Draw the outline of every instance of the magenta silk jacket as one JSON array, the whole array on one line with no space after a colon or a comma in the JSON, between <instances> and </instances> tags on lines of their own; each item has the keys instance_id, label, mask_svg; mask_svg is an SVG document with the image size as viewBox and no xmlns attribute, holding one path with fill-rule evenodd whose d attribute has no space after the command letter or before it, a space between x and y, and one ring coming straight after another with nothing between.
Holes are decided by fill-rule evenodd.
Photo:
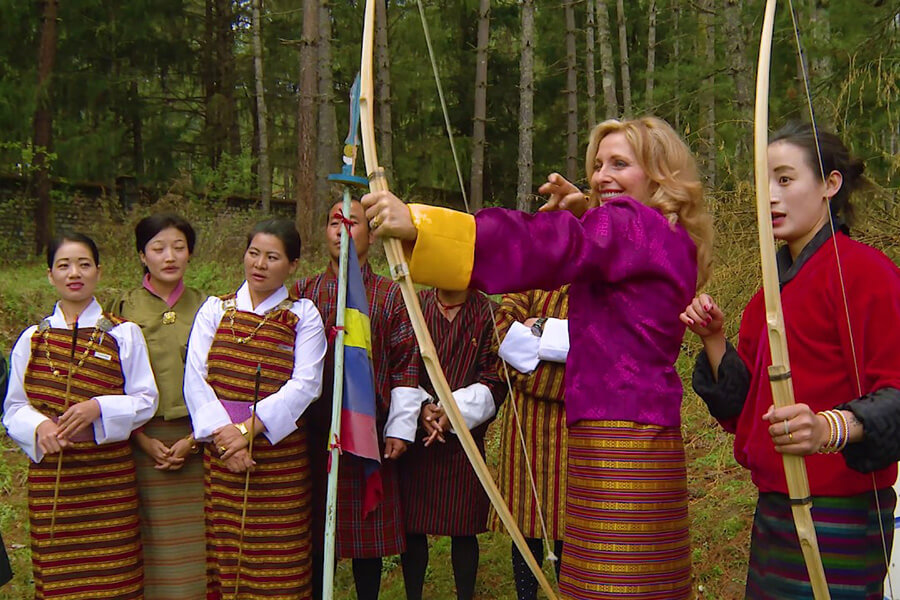
<instances>
[{"instance_id":1,"label":"magenta silk jacket","mask_svg":"<svg viewBox=\"0 0 900 600\"><path fill-rule=\"evenodd\" d=\"M629 197L619 197L589 211L580 219L565 211L531 214L499 208L484 209L475 215L474 250L468 257L464 247L470 242L456 240L446 243L454 234L434 211L447 210L410 206L420 235L409 257L414 280L442 287L440 263L471 261L470 286L491 293L523 291L536 288L552 290L570 282L569 321L570 350L566 365L565 398L568 425L581 420L624 420L663 426L679 426L682 386L675 367L685 329L678 317L695 295L698 270L695 245L681 224L673 225L657 211Z\"/></svg>"}]
</instances>

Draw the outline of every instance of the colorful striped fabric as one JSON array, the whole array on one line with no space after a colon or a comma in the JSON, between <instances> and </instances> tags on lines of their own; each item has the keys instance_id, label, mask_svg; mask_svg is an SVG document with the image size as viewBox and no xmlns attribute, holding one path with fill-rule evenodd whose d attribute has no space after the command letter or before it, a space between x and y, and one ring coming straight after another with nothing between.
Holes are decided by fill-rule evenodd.
<instances>
[{"instance_id":1,"label":"colorful striped fabric","mask_svg":"<svg viewBox=\"0 0 900 600\"><path fill-rule=\"evenodd\" d=\"M242 600L307 600L311 595L310 495L305 434L301 431L296 431L273 447L262 434L254 440L253 458L257 465L251 474L241 560L241 572L239 597L235 589L245 473L230 473L208 444L204 453L204 464L206 476L208 599L213 600L228 600L238 597Z\"/></svg>"},{"instance_id":2,"label":"colorful striped fabric","mask_svg":"<svg viewBox=\"0 0 900 600\"><path fill-rule=\"evenodd\" d=\"M293 375L295 330L299 317L287 308L277 309L268 315L265 325L257 331L256 328L265 318L250 312L239 311L232 307L226 310L217 330L207 359L208 373L207 381L216 391L217 397L222 400L252 403L254 393L257 364L262 366L258 399L263 399L281 388ZM221 298L226 302L233 299L233 294ZM242 344L241 339L248 340Z\"/></svg>"},{"instance_id":3,"label":"colorful striped fabric","mask_svg":"<svg viewBox=\"0 0 900 600\"><path fill-rule=\"evenodd\" d=\"M676 600L691 598L691 564L684 450L679 428L669 428L623 421L580 421L569 429L566 519L560 585L562 598L582 600Z\"/></svg>"},{"instance_id":4,"label":"colorful striped fabric","mask_svg":"<svg viewBox=\"0 0 900 600\"><path fill-rule=\"evenodd\" d=\"M240 589L235 591L245 473L231 473L208 445L204 454L207 549L208 600L233 599L239 590L241 600L269 599L304 600L311 594L310 486L305 428L301 418L298 429L273 447L263 434L254 439L253 456L256 466L250 477L244 535L241 556ZM208 382L219 398L230 402L229 413L242 411L237 421L250 416L257 365L261 368L259 399L263 399L283 386L293 372L296 315L286 307L269 316L264 325L262 316L232 309L223 316L210 348ZM246 339L253 334L246 343L238 343L236 339Z\"/></svg>"},{"instance_id":5,"label":"colorful striped fabric","mask_svg":"<svg viewBox=\"0 0 900 600\"><path fill-rule=\"evenodd\" d=\"M144 586L145 600L204 600L206 596L206 577L205 562L206 544L203 507L204 487L203 460L200 454L188 454L181 469L174 471L161 471L155 468L155 461L133 444L138 488L145 573ZM192 432L190 418L184 418L167 421L160 417L156 417L143 426L143 432L148 436L159 440L169 447Z\"/></svg>"},{"instance_id":6,"label":"colorful striped fabric","mask_svg":"<svg viewBox=\"0 0 900 600\"><path fill-rule=\"evenodd\" d=\"M543 516L550 540L563 540L565 503L567 484L567 434L564 405L560 402L545 401L517 391L503 409L500 448L502 448L497 483L525 538L544 538L539 515ZM518 431L520 425L526 442L527 455L531 463L538 499L536 501ZM491 528L498 531L505 530L493 510ZM520 423L515 422L517 413Z\"/></svg>"},{"instance_id":7,"label":"colorful striped fabric","mask_svg":"<svg viewBox=\"0 0 900 600\"><path fill-rule=\"evenodd\" d=\"M58 455L47 456L41 463L30 463L28 476L28 500L36 599L95 600L139 600L143 598L143 573L134 462L130 445L127 441L98 445L92 441L83 441L66 448L63 455L54 533L51 541L52 510ZM72 331L64 329L49 329L44 333L36 332L31 341L31 358L24 377L24 388L33 406L48 416L60 416L65 410L65 391L68 372ZM92 330L80 330L75 353L76 360L84 354L84 364L73 372L68 405L88 400L94 396L124 394L124 379L120 367L118 345L111 335L96 335L92 351L87 351Z\"/></svg>"},{"instance_id":8,"label":"colorful striped fabric","mask_svg":"<svg viewBox=\"0 0 900 600\"><path fill-rule=\"evenodd\" d=\"M893 541L893 519L896 497L893 488L878 490L877 503L874 493L845 497L813 497L812 513L831 600L880 600L884 598L883 587L888 562L883 548L891 549ZM746 591L746 598L752 600L775 600L813 597L806 566L802 555L787 495L773 493L764 493L759 496L753 525Z\"/></svg>"},{"instance_id":9,"label":"colorful striped fabric","mask_svg":"<svg viewBox=\"0 0 900 600\"><path fill-rule=\"evenodd\" d=\"M545 536L539 520L542 514L550 540L563 539L566 487L567 435L564 401L565 364L541 361L534 372L525 374L509 368L513 388L510 399L502 410L501 421L500 463L497 483L525 537L539 539ZM548 317L566 319L568 315L568 285L554 291L532 290L527 292L504 295L496 316L499 335L503 339L512 323L524 321L532 317ZM537 501L533 491L518 431L520 425L522 430L537 490ZM505 530L492 509L490 526L495 531ZM505 379L505 373L501 370L501 378ZM521 421L516 423L516 413Z\"/></svg>"},{"instance_id":10,"label":"colorful striped fabric","mask_svg":"<svg viewBox=\"0 0 900 600\"><path fill-rule=\"evenodd\" d=\"M380 504L383 494L380 470L381 461L376 424L376 402L374 384L374 371L372 363L372 341L368 302L353 239L349 240L347 295L346 300L344 349L343 388L341 419L340 445L343 450L362 459L365 487L362 504L363 519Z\"/></svg>"}]
</instances>

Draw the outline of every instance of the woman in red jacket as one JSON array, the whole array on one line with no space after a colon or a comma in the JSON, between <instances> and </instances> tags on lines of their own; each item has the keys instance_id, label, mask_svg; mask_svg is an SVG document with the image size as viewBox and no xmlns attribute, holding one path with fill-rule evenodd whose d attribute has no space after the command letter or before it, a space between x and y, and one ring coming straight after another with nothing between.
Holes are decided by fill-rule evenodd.
<instances>
[{"instance_id":1,"label":"woman in red jacket","mask_svg":"<svg viewBox=\"0 0 900 600\"><path fill-rule=\"evenodd\" d=\"M842 142L832 134L820 132L821 164L812 127L798 124L785 127L774 135L767 150L774 236L785 242L777 256L787 341L791 362L796 405L774 409L767 368L771 364L762 293L756 293L743 312L736 350L726 339L723 330L724 315L709 295L698 295L681 316L683 322L702 339L705 351L698 356L692 385L724 428L735 434L734 453L738 462L748 469L760 492L753 526L746 592L747 599L813 597L793 522L781 454L805 455L813 503L812 514L832 599L861 598L880 600L893 534L892 520L896 499L893 489L900 454L900 331L900 270L880 251L850 239L844 220L851 217L850 194L864 182L862 162L851 157Z\"/></svg>"}]
</instances>

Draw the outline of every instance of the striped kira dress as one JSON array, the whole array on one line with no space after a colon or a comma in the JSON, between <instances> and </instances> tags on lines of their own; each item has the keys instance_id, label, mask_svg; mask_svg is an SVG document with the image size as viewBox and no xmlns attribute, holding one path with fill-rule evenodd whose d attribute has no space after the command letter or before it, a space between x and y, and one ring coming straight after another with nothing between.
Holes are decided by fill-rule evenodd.
<instances>
[{"instance_id":1,"label":"striped kira dress","mask_svg":"<svg viewBox=\"0 0 900 600\"><path fill-rule=\"evenodd\" d=\"M311 596L310 483L305 427L301 426L275 446L263 434L255 437L252 456L257 466L250 476L241 564L239 597L243 600L267 599L302 600ZM228 311L221 320L208 355L208 382L220 400L246 403L247 417L253 400L256 368L259 363L262 371L259 400L278 390L290 379L294 365L293 351L298 317L287 308L271 314L263 325L264 316L232 309L234 313L233 328ZM234 598L245 478L245 473L231 473L208 443L204 455L207 537L208 599L215 600Z\"/></svg>"},{"instance_id":2,"label":"striped kira dress","mask_svg":"<svg viewBox=\"0 0 900 600\"><path fill-rule=\"evenodd\" d=\"M498 485L525 538L543 538L539 515L543 516L550 540L561 540L563 536L566 488L567 435L564 404L564 365L542 361L536 370L529 374L522 374L510 368L510 377L513 388L511 398L502 411L501 422L500 465L498 473ZM502 338L514 321L523 322L530 317L541 316L565 319L568 313L568 285L558 290L550 292L539 290L505 295L496 316L499 333ZM535 500L518 431L521 426L538 493L539 502ZM493 510L491 514L491 529L504 530ZM506 379L501 369L501 378ZM516 423L516 414L521 422Z\"/></svg>"},{"instance_id":3,"label":"striped kira dress","mask_svg":"<svg viewBox=\"0 0 900 600\"><path fill-rule=\"evenodd\" d=\"M57 467L57 454L37 463L29 463L28 496L36 600L51 599L82 600L139 600L143 598L143 571L134 463L130 443L125 441L97 445L94 440L90 427L63 454L53 540L51 534L52 508ZM24 378L24 388L32 405L47 416L60 417L65 411L65 393L72 337L72 330L51 328L41 333L36 332L31 339L31 357ZM124 379L120 365L118 344L111 335L98 335L86 328L79 331L75 354L76 358L83 356L83 364L73 370L68 404L86 401L96 396L124 394ZM108 317L116 325L123 321Z\"/></svg>"}]
</instances>

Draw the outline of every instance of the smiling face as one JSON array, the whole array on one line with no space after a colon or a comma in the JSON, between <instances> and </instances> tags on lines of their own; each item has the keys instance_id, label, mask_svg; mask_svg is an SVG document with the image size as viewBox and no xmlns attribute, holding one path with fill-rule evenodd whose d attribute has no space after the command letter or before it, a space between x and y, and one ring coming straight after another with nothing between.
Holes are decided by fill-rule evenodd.
<instances>
[{"instance_id":1,"label":"smiling face","mask_svg":"<svg viewBox=\"0 0 900 600\"><path fill-rule=\"evenodd\" d=\"M100 277L100 267L95 263L91 249L83 243L72 241L64 241L59 247L54 255L52 265L48 272L48 280L57 290L63 310L68 318L73 318L85 307L90 303Z\"/></svg>"},{"instance_id":2,"label":"smiling face","mask_svg":"<svg viewBox=\"0 0 900 600\"><path fill-rule=\"evenodd\" d=\"M188 261L190 257L190 252L185 234L174 227L170 227L163 230L151 239L139 254L141 261L147 269L150 276L151 285L156 289L174 287L183 278Z\"/></svg>"},{"instance_id":3,"label":"smiling face","mask_svg":"<svg viewBox=\"0 0 900 600\"><path fill-rule=\"evenodd\" d=\"M254 306L260 303L281 287L297 267L299 258L291 261L288 257L281 239L275 235L264 233L257 233L251 240L244 255L245 276Z\"/></svg>"},{"instance_id":4,"label":"smiling face","mask_svg":"<svg viewBox=\"0 0 900 600\"><path fill-rule=\"evenodd\" d=\"M776 239L787 241L792 256L796 257L803 248L829 220L828 207L828 199L840 189L842 179L840 173L832 171L824 182L808 163L804 150L797 146L786 141L778 141L768 146L769 184L773 231Z\"/></svg>"},{"instance_id":5,"label":"smiling face","mask_svg":"<svg viewBox=\"0 0 900 600\"><path fill-rule=\"evenodd\" d=\"M590 181L592 188L603 202L618 196L629 196L645 204L649 201L654 185L638 162L633 149L623 132L614 132L603 137L599 144Z\"/></svg>"}]
</instances>

